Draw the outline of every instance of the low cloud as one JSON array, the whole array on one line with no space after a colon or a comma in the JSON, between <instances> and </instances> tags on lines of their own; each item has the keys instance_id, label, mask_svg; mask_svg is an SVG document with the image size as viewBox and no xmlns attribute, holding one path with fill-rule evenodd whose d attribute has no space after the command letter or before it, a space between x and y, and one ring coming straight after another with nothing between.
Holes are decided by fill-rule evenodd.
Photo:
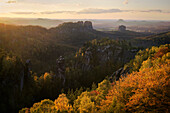
<instances>
[{"instance_id":1,"label":"low cloud","mask_svg":"<svg viewBox=\"0 0 170 113\"><path fill-rule=\"evenodd\" d=\"M111 13L115 13L130 12L134 12L149 13L154 13L152 12L161 13L170 13L170 11L164 11L159 9L143 10L129 10L113 9L102 9L92 8L88 8L90 9L86 9L78 11L52 11L36 12L10 12L13 14L45 14L43 15L47 14L51 15L49 14L63 14L61 13L70 14L98 14Z\"/></svg>"},{"instance_id":2,"label":"low cloud","mask_svg":"<svg viewBox=\"0 0 170 113\"><path fill-rule=\"evenodd\" d=\"M33 12L10 12L13 14L37 14L39 13Z\"/></svg>"},{"instance_id":3,"label":"low cloud","mask_svg":"<svg viewBox=\"0 0 170 113\"><path fill-rule=\"evenodd\" d=\"M76 13L76 11L46 11L44 12L40 12L40 14L57 14L64 13L68 13L73 14L71 13Z\"/></svg>"},{"instance_id":4,"label":"low cloud","mask_svg":"<svg viewBox=\"0 0 170 113\"><path fill-rule=\"evenodd\" d=\"M160 13L164 11L157 9L159 10L143 10L139 12L159 12Z\"/></svg>"},{"instance_id":5,"label":"low cloud","mask_svg":"<svg viewBox=\"0 0 170 113\"><path fill-rule=\"evenodd\" d=\"M17 14L59 14L63 13L72 14L95 14L110 13L114 13L123 12L126 10L114 9L102 9L92 8L88 8L90 9L86 9L78 11L51 11L37 12L12 12L10 13Z\"/></svg>"},{"instance_id":6,"label":"low cloud","mask_svg":"<svg viewBox=\"0 0 170 113\"><path fill-rule=\"evenodd\" d=\"M10 1L5 2L10 4L13 3L17 3L17 1L12 0L8 0Z\"/></svg>"},{"instance_id":7,"label":"low cloud","mask_svg":"<svg viewBox=\"0 0 170 113\"><path fill-rule=\"evenodd\" d=\"M95 8L97 9L93 8L88 8L90 9L85 9L78 12L80 14L95 14L108 13L115 13L122 12L122 10L118 9L99 9Z\"/></svg>"},{"instance_id":8,"label":"low cloud","mask_svg":"<svg viewBox=\"0 0 170 113\"><path fill-rule=\"evenodd\" d=\"M72 14L77 12L74 11L46 11L42 12L10 12L13 14L58 14L65 13Z\"/></svg>"}]
</instances>

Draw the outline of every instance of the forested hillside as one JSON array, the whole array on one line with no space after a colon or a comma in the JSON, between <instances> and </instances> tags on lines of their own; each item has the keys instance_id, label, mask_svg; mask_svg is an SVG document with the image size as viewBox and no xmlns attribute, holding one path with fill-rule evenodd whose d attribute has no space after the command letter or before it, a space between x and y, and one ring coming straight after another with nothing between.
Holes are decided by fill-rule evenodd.
<instances>
[{"instance_id":1,"label":"forested hillside","mask_svg":"<svg viewBox=\"0 0 170 113\"><path fill-rule=\"evenodd\" d=\"M104 37L108 37L111 39L115 39L120 38L120 40L123 39L121 33L114 34L101 32L99 31L94 30L91 22L89 21L84 22L80 21L75 23L71 22L65 23L62 24L57 27L48 29L38 26L16 26L12 25L0 24L0 48L2 48L7 51L11 51L21 58L24 62L29 59L31 60L32 64L32 70L37 73L41 74L47 71L53 71L56 66L55 60L60 56L66 56L71 54L75 52L79 49L78 48L82 47L85 42L90 41L94 39L100 39ZM130 34L127 34L127 37L133 37L134 39L134 36ZM43 66L46 65L46 67Z\"/></svg>"},{"instance_id":2,"label":"forested hillside","mask_svg":"<svg viewBox=\"0 0 170 113\"><path fill-rule=\"evenodd\" d=\"M88 22L66 23L62 24L55 28L48 29L37 26L17 26L0 24L0 87L1 90L0 95L1 100L0 105L1 110L3 113L14 112L18 112L21 108L25 108L25 110L32 111L41 112L42 108L45 110L55 110L63 111L60 109L66 110L86 112L103 112L100 107L103 104L99 102L106 100L106 96L111 89L113 84L115 84L115 80L119 80L120 76L124 76L128 73L141 70L143 67L143 62L149 58L151 58L149 62L155 59L155 54L160 53L157 55L159 59L165 54L169 52L169 45L164 45L159 48L155 47L141 51L144 47L151 47L152 43L158 45L169 43L169 33L165 33L144 38L129 40L116 39L111 33L105 33L94 30L91 22L87 21ZM134 41L140 44L141 41L148 42L149 39L149 43L142 43L146 46L135 46ZM64 98L64 102L62 105L66 104L66 108L60 105ZM84 108L92 105L94 109L90 107L88 109ZM53 101L59 96L55 103ZM54 107L57 105L61 107L58 108ZM42 104L37 102L42 100ZM90 102L86 105L85 101ZM127 37L131 37L131 35L127 35ZM30 107L35 103L36 103L33 107ZM59 95L59 94L64 93L66 94ZM45 99L51 99L49 100L43 100Z\"/></svg>"},{"instance_id":3,"label":"forested hillside","mask_svg":"<svg viewBox=\"0 0 170 113\"><path fill-rule=\"evenodd\" d=\"M169 109L169 103L170 99L169 97L170 65L170 46L169 44L163 45L159 47L152 47L151 49L147 49L138 53L135 57L135 59L131 61L133 65L132 65L131 69L134 69L138 64L137 69L121 77L118 81L110 82L107 78L99 83L97 87L95 85L89 90L87 90L81 93L72 93L69 92L66 94L63 93L59 95L59 97L53 101L48 99L45 99L38 103L34 103L32 107L28 108L23 108L19 113L32 112L30 113L39 112L78 112L82 113L89 112L95 113L96 112L101 112L101 113L105 112L109 113L118 112L166 112L168 113ZM73 103L72 98L75 98L74 102Z\"/></svg>"},{"instance_id":4,"label":"forested hillside","mask_svg":"<svg viewBox=\"0 0 170 113\"><path fill-rule=\"evenodd\" d=\"M132 46L143 47L145 48L153 46L158 46L162 44L169 44L170 42L170 32L164 32L166 33L162 33L154 35L153 35L146 37L142 37L130 40L130 41L132 45Z\"/></svg>"},{"instance_id":5,"label":"forested hillside","mask_svg":"<svg viewBox=\"0 0 170 113\"><path fill-rule=\"evenodd\" d=\"M52 73L52 71L48 72L48 71L41 75L36 73L32 71L31 66L31 61L27 60L25 64L22 60L14 55L14 53L11 53L11 56L7 54L9 52L2 51L6 52L5 57L2 53L1 63L2 69L0 72L2 72L1 77L4 77L3 74L6 74L6 76L13 76L14 71L11 70L19 71L16 74L17 78L16 80L14 75L14 81L11 79L8 80L8 82L2 79L1 84L2 86L2 95L8 94L8 91L12 91L8 83L14 83L11 85L17 87L13 87L15 91L17 90L18 92L11 92L10 95L6 95L7 98L2 98L2 106L4 106L4 112L8 112L7 105L3 103L4 102L9 103L8 107L11 111L15 111L22 106L27 106L42 99L46 98L55 99L57 95L61 93L61 90L66 92L68 91L75 92L81 92L85 90L92 85L102 81L106 76L111 74L119 68L133 57L135 53L132 51L134 48L130 46L126 41L118 41L106 39L100 40L93 40L86 43L83 47L79 49L75 55L71 57L65 58L61 56L56 61L56 67ZM16 63L12 60L13 56L17 58L20 64ZM29 92L29 97L25 100L23 97L27 95ZM22 64L19 69L14 69L21 64ZM20 106L15 106L16 103ZM13 73L6 73L13 71ZM7 60L4 63L4 59ZM8 64L9 61L12 64ZM45 69L47 67L44 65ZM75 99L73 98L72 102Z\"/></svg>"},{"instance_id":6,"label":"forested hillside","mask_svg":"<svg viewBox=\"0 0 170 113\"><path fill-rule=\"evenodd\" d=\"M110 40L106 38L107 39L96 40L96 39L86 43L83 47L79 49L75 56L67 61L65 61L69 63L66 63L66 77L67 75L69 79L66 81L73 81L67 86L75 88L79 86L83 86L90 87L93 82L96 83L100 82L100 81L106 77L106 76L111 74L133 58L135 54L136 53L132 51L134 50L138 51L138 48L134 48L129 45L130 44L125 41L120 41Z\"/></svg>"},{"instance_id":7,"label":"forested hillside","mask_svg":"<svg viewBox=\"0 0 170 113\"><path fill-rule=\"evenodd\" d=\"M55 40L52 39L48 33L48 30L44 28L37 26L14 26L10 25L0 24L0 47L9 52L11 51L12 52L18 56L24 61L22 62L26 62L26 60L30 59L32 63L32 70L37 72L38 73L43 73L52 69L55 65L55 60L61 55L72 54L70 53L75 52L76 48L76 47L71 46L58 43L57 44L57 39ZM46 65L45 67L43 66Z\"/></svg>"},{"instance_id":8,"label":"forested hillside","mask_svg":"<svg viewBox=\"0 0 170 113\"><path fill-rule=\"evenodd\" d=\"M18 108L19 108L25 105L29 105L33 104L31 102L32 98L33 100L32 93L37 90L35 88L34 90L34 85L35 85L29 69L29 63L24 64L20 58L16 56L12 53L9 53L1 49L0 50L0 91L0 100L1 100L0 104L1 112L5 113L8 112L14 112L18 110Z\"/></svg>"},{"instance_id":9,"label":"forested hillside","mask_svg":"<svg viewBox=\"0 0 170 113\"><path fill-rule=\"evenodd\" d=\"M24 62L29 59L31 60L32 64L32 70L37 73L41 74L47 71L53 71L56 66L55 60L60 56L66 56L71 54L75 52L81 47L82 47L85 42L90 41L96 39L101 39L107 37L110 39L123 40L132 39L136 37L143 36L146 34L142 34L134 32L127 31L125 32L105 33L105 32L96 31L93 27L92 23L89 21L83 22L81 21L73 23L73 22L64 23L60 25L57 27L48 29L38 26L16 26L12 25L0 24L0 48L2 48L7 51L11 51L21 58ZM147 44L145 45L146 40L142 46L147 46L148 48L148 44ZM138 41L140 45L141 40L136 40ZM153 44L149 44L150 47ZM135 40L135 44L137 44L136 42ZM152 41L149 42L152 43ZM46 67L43 66L46 65Z\"/></svg>"}]
</instances>

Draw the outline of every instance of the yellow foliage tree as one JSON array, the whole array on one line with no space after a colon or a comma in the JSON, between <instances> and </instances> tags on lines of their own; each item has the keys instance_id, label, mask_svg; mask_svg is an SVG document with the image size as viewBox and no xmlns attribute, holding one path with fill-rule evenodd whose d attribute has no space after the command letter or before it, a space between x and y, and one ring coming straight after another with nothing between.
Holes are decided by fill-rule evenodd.
<instances>
[{"instance_id":1,"label":"yellow foliage tree","mask_svg":"<svg viewBox=\"0 0 170 113\"><path fill-rule=\"evenodd\" d=\"M106 95L106 100L102 100L100 110L103 111L109 111L110 109L113 111L118 110L116 111L122 112L126 111L131 112L168 112L169 110L169 105L170 99L168 95L169 95L170 89L169 90L170 82L170 67L169 52L162 57L163 58L149 59L147 61L143 62L143 67L141 68L139 72L134 72L122 78L118 81L116 83L109 92L107 96ZM152 67L148 66L148 61L150 66L151 62L152 63ZM158 63L155 62L159 59L160 59Z\"/></svg>"},{"instance_id":2,"label":"yellow foliage tree","mask_svg":"<svg viewBox=\"0 0 170 113\"><path fill-rule=\"evenodd\" d=\"M78 95L78 99L74 101L74 110L75 112L86 113L90 113L88 112L92 113L95 113L96 112L95 103L93 102L92 101L91 97L89 92L85 91L87 92L83 92L79 97Z\"/></svg>"},{"instance_id":3,"label":"yellow foliage tree","mask_svg":"<svg viewBox=\"0 0 170 113\"><path fill-rule=\"evenodd\" d=\"M68 100L65 94L60 94L58 98L56 99L54 103L55 105L55 109L60 112L66 112L64 111L68 112L71 112L73 109L71 105L69 103L69 98Z\"/></svg>"},{"instance_id":4,"label":"yellow foliage tree","mask_svg":"<svg viewBox=\"0 0 170 113\"><path fill-rule=\"evenodd\" d=\"M53 108L54 104L54 102L53 101L48 99L43 99L45 100L40 101L42 102L34 103L33 107L30 108L30 112L33 113L53 113L54 112L52 108Z\"/></svg>"}]
</instances>

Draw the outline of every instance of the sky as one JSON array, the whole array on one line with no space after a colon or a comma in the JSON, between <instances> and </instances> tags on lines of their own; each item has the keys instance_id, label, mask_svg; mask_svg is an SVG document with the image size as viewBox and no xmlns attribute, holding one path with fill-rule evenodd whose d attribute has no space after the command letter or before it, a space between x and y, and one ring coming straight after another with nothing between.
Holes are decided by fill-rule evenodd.
<instances>
[{"instance_id":1,"label":"sky","mask_svg":"<svg viewBox=\"0 0 170 113\"><path fill-rule=\"evenodd\" d=\"M61 19L116 19L137 20L170 20L170 0L0 0L0 17L27 18L42 18Z\"/></svg>"}]
</instances>

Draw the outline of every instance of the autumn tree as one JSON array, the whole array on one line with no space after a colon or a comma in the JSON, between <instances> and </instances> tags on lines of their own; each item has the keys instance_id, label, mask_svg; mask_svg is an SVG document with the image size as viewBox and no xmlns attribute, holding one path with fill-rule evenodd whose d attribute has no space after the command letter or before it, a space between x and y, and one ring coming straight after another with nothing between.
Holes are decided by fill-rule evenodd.
<instances>
[{"instance_id":1,"label":"autumn tree","mask_svg":"<svg viewBox=\"0 0 170 113\"><path fill-rule=\"evenodd\" d=\"M70 112L71 113L71 112L73 109L71 105L70 106L69 101L66 96L66 95L62 93L63 94L60 94L58 98L54 101L56 111L63 112Z\"/></svg>"},{"instance_id":2,"label":"autumn tree","mask_svg":"<svg viewBox=\"0 0 170 113\"><path fill-rule=\"evenodd\" d=\"M48 99L45 99L40 102L36 103L34 103L34 105L30 108L30 112L33 113L41 113L39 112L44 113L48 113L46 112L51 113L55 112L54 111L53 106L54 108L54 104L55 105L53 101Z\"/></svg>"}]
</instances>

